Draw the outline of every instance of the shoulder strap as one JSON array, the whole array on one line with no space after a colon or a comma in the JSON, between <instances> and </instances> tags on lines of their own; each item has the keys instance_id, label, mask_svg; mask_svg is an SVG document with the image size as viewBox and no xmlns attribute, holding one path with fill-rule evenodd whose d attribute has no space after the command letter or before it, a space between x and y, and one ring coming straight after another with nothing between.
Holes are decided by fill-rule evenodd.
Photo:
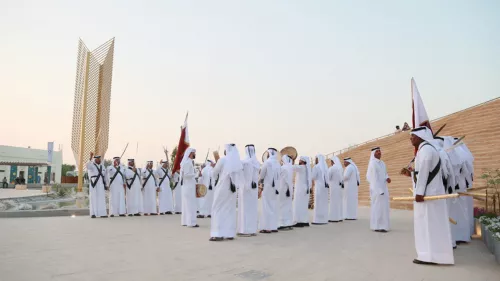
<instances>
[{"instance_id":1,"label":"shoulder strap","mask_svg":"<svg viewBox=\"0 0 500 281\"><path fill-rule=\"evenodd\" d=\"M116 171L115 173L110 180L110 185L111 185L118 174L120 174L122 177L123 180L123 175L120 170L120 166L119 165L116 169L115 167Z\"/></svg>"}]
</instances>

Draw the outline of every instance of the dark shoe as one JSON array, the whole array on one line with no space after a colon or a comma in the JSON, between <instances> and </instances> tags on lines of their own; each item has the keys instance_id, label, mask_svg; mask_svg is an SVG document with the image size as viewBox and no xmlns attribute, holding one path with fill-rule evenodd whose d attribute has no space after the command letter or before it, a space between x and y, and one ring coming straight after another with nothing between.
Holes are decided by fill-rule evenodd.
<instances>
[{"instance_id":1,"label":"dark shoe","mask_svg":"<svg viewBox=\"0 0 500 281\"><path fill-rule=\"evenodd\" d=\"M180 212L175 212L175 214L183 214Z\"/></svg>"},{"instance_id":2,"label":"dark shoe","mask_svg":"<svg viewBox=\"0 0 500 281\"><path fill-rule=\"evenodd\" d=\"M135 216L141 216L141 214L139 213L135 214L133 215Z\"/></svg>"},{"instance_id":3,"label":"dark shoe","mask_svg":"<svg viewBox=\"0 0 500 281\"><path fill-rule=\"evenodd\" d=\"M346 219L344 220L354 221L358 219L356 219Z\"/></svg>"},{"instance_id":4,"label":"dark shoe","mask_svg":"<svg viewBox=\"0 0 500 281\"><path fill-rule=\"evenodd\" d=\"M196 228L200 226L196 224L197 225L195 225L191 227Z\"/></svg>"},{"instance_id":5,"label":"dark shoe","mask_svg":"<svg viewBox=\"0 0 500 281\"><path fill-rule=\"evenodd\" d=\"M205 216L201 215L197 215L197 218L205 218Z\"/></svg>"},{"instance_id":6,"label":"dark shoe","mask_svg":"<svg viewBox=\"0 0 500 281\"><path fill-rule=\"evenodd\" d=\"M382 230L379 230L379 232L383 233L387 233L388 231L384 229L380 229Z\"/></svg>"},{"instance_id":7,"label":"dark shoe","mask_svg":"<svg viewBox=\"0 0 500 281\"><path fill-rule=\"evenodd\" d=\"M272 233L277 233L279 231L277 230L271 230Z\"/></svg>"},{"instance_id":8,"label":"dark shoe","mask_svg":"<svg viewBox=\"0 0 500 281\"><path fill-rule=\"evenodd\" d=\"M164 214L171 215L172 215L172 212L167 212Z\"/></svg>"},{"instance_id":9,"label":"dark shoe","mask_svg":"<svg viewBox=\"0 0 500 281\"><path fill-rule=\"evenodd\" d=\"M114 217L113 213L111 216L110 214L110 217Z\"/></svg>"},{"instance_id":10,"label":"dark shoe","mask_svg":"<svg viewBox=\"0 0 500 281\"><path fill-rule=\"evenodd\" d=\"M337 221L329 220L330 223L337 223L341 221Z\"/></svg>"},{"instance_id":11,"label":"dark shoe","mask_svg":"<svg viewBox=\"0 0 500 281\"><path fill-rule=\"evenodd\" d=\"M253 235L251 234L238 233L237 236L242 237L250 237Z\"/></svg>"},{"instance_id":12,"label":"dark shoe","mask_svg":"<svg viewBox=\"0 0 500 281\"><path fill-rule=\"evenodd\" d=\"M304 228L305 227L309 227L311 225L308 223L303 223Z\"/></svg>"},{"instance_id":13,"label":"dark shoe","mask_svg":"<svg viewBox=\"0 0 500 281\"><path fill-rule=\"evenodd\" d=\"M298 223L296 224L292 227L297 227L301 228L304 227L302 223Z\"/></svg>"},{"instance_id":14,"label":"dark shoe","mask_svg":"<svg viewBox=\"0 0 500 281\"><path fill-rule=\"evenodd\" d=\"M415 259L414 258L413 263L423 265L438 265L435 263L422 261Z\"/></svg>"},{"instance_id":15,"label":"dark shoe","mask_svg":"<svg viewBox=\"0 0 500 281\"><path fill-rule=\"evenodd\" d=\"M457 249L457 246L454 246L453 249Z\"/></svg>"},{"instance_id":16,"label":"dark shoe","mask_svg":"<svg viewBox=\"0 0 500 281\"><path fill-rule=\"evenodd\" d=\"M159 215L156 213L150 213L150 215Z\"/></svg>"},{"instance_id":17,"label":"dark shoe","mask_svg":"<svg viewBox=\"0 0 500 281\"><path fill-rule=\"evenodd\" d=\"M311 223L314 225L325 225L328 223Z\"/></svg>"},{"instance_id":18,"label":"dark shoe","mask_svg":"<svg viewBox=\"0 0 500 281\"><path fill-rule=\"evenodd\" d=\"M166 213L159 213L159 215L164 215Z\"/></svg>"},{"instance_id":19,"label":"dark shoe","mask_svg":"<svg viewBox=\"0 0 500 281\"><path fill-rule=\"evenodd\" d=\"M94 215L92 215L91 218L96 218L96 216Z\"/></svg>"},{"instance_id":20,"label":"dark shoe","mask_svg":"<svg viewBox=\"0 0 500 281\"><path fill-rule=\"evenodd\" d=\"M135 215L132 214L127 215L131 217Z\"/></svg>"},{"instance_id":21,"label":"dark shoe","mask_svg":"<svg viewBox=\"0 0 500 281\"><path fill-rule=\"evenodd\" d=\"M118 215L121 217L125 217L127 215L123 214Z\"/></svg>"},{"instance_id":22,"label":"dark shoe","mask_svg":"<svg viewBox=\"0 0 500 281\"><path fill-rule=\"evenodd\" d=\"M458 245L463 244L468 244L468 242L464 241L456 241L457 246Z\"/></svg>"},{"instance_id":23,"label":"dark shoe","mask_svg":"<svg viewBox=\"0 0 500 281\"><path fill-rule=\"evenodd\" d=\"M272 231L265 230L261 230L260 233L266 234L270 234L271 232Z\"/></svg>"},{"instance_id":24,"label":"dark shoe","mask_svg":"<svg viewBox=\"0 0 500 281\"><path fill-rule=\"evenodd\" d=\"M211 218L211 215L208 215L207 218Z\"/></svg>"},{"instance_id":25,"label":"dark shoe","mask_svg":"<svg viewBox=\"0 0 500 281\"><path fill-rule=\"evenodd\" d=\"M230 240L234 240L234 238L232 237L228 237L230 238L225 238L223 239Z\"/></svg>"},{"instance_id":26,"label":"dark shoe","mask_svg":"<svg viewBox=\"0 0 500 281\"><path fill-rule=\"evenodd\" d=\"M277 230L282 230L286 228L287 227L282 226L277 228L279 229Z\"/></svg>"},{"instance_id":27,"label":"dark shoe","mask_svg":"<svg viewBox=\"0 0 500 281\"><path fill-rule=\"evenodd\" d=\"M208 240L211 241L221 241L224 239L221 237L212 237Z\"/></svg>"},{"instance_id":28,"label":"dark shoe","mask_svg":"<svg viewBox=\"0 0 500 281\"><path fill-rule=\"evenodd\" d=\"M108 216L100 216L100 218L108 218Z\"/></svg>"}]
</instances>

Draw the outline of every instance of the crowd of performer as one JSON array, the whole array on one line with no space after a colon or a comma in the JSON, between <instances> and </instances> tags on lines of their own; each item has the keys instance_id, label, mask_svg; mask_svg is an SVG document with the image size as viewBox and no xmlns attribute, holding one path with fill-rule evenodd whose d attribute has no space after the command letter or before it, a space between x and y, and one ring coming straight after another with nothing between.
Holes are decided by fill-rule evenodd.
<instances>
[{"instance_id":1,"label":"crowd of performer","mask_svg":"<svg viewBox=\"0 0 500 281\"><path fill-rule=\"evenodd\" d=\"M89 174L90 212L91 217L108 217L105 195L105 190L109 189L109 216L137 216L146 215L181 214L181 226L198 227L197 219L207 217L211 219L210 241L232 240L237 236L254 236L260 233L266 234L314 225L322 225L357 219L358 201L358 190L361 180L358 168L351 158L340 159L334 155L327 160L323 154L316 155L313 166L309 157L300 156L297 163L288 155L282 155L280 160L278 151L272 147L267 150L269 157L262 165L257 159L254 145L245 146L246 157L242 160L235 144L226 144L223 157L216 162L207 159L199 173L195 168L196 149L190 147L185 151L179 170L172 175L167 161L161 161L161 166L153 170L153 161L148 161L144 169L137 168L134 159L128 159L128 167L121 164L119 157L114 157L112 165L106 168L101 164L101 157L92 155L86 166ZM425 196L457 193L473 186L473 157L465 144L454 145L455 139L451 137L434 137L426 126L412 129L411 142L418 150L414 162L416 166L401 173L412 177L415 197L414 209L415 243L418 258L413 261L420 264L454 264L452 247L469 241L473 232L473 209L471 197L442 200L426 201ZM371 209L370 228L377 232L387 232L390 228L390 201L388 184L392 183L382 158L381 147L372 148L366 176L370 186ZM206 185L207 193L203 198L196 198L196 184ZM310 194L314 188L314 205L312 222L308 210ZM456 225L448 223L450 216L456 221ZM260 213L258 208L259 197L261 201Z\"/></svg>"}]
</instances>

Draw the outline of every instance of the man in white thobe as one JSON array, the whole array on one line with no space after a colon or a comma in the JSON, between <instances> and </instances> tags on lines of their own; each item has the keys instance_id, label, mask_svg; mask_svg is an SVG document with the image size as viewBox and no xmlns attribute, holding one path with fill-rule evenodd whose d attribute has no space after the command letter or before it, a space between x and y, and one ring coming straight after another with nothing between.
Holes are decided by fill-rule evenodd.
<instances>
[{"instance_id":1,"label":"man in white thobe","mask_svg":"<svg viewBox=\"0 0 500 281\"><path fill-rule=\"evenodd\" d=\"M128 168L124 171L124 175L126 180L127 189L126 194L126 202L127 212L129 216L140 216L142 211L143 211L142 207L143 203L142 196L142 186L140 173L141 173L140 169L136 168L134 159L128 159Z\"/></svg>"},{"instance_id":2,"label":"man in white thobe","mask_svg":"<svg viewBox=\"0 0 500 281\"><path fill-rule=\"evenodd\" d=\"M330 159L332 166L328 170L327 177L330 190L329 215L328 221L334 223L338 222L342 222L344 218L343 213L343 192L344 188L343 181L343 169L340 160L337 156L332 156Z\"/></svg>"},{"instance_id":3,"label":"man in white thobe","mask_svg":"<svg viewBox=\"0 0 500 281\"><path fill-rule=\"evenodd\" d=\"M414 219L415 244L417 257L413 262L417 264L454 264L452 241L449 224L449 219L447 207L445 200L434 200L426 201L424 196L441 195L445 194L444 189L441 172L441 163L439 153L429 142L433 139L432 132L426 127L419 127L411 130L411 142L414 147L418 148L417 154L415 158L414 179L416 178L415 186Z\"/></svg>"},{"instance_id":4,"label":"man in white thobe","mask_svg":"<svg viewBox=\"0 0 500 281\"><path fill-rule=\"evenodd\" d=\"M227 144L225 147L225 157L218 160L213 171L213 176L220 178L215 189L213 205L212 209L210 241L220 241L224 239L233 240L236 234L237 215L236 214L236 205L237 189L243 188L244 184L243 167L237 148L234 144Z\"/></svg>"},{"instance_id":5,"label":"man in white thobe","mask_svg":"<svg viewBox=\"0 0 500 281\"><path fill-rule=\"evenodd\" d=\"M142 174L141 172L142 179L143 207L143 211L145 215L158 215L157 206L157 195L158 187L155 175L155 171L153 169L153 161L147 161L146 168L142 169Z\"/></svg>"},{"instance_id":6,"label":"man in white thobe","mask_svg":"<svg viewBox=\"0 0 500 281\"><path fill-rule=\"evenodd\" d=\"M456 208L453 219L457 222L457 225L452 226L452 234L457 245L470 242L472 233L470 227L470 222L473 218L469 218L469 207L467 198L464 195L463 197L455 198ZM444 146L450 148L448 155L450 157L455 177L455 192L466 192L468 183L469 173L466 162L466 158L462 150L458 147L451 149L455 140L453 137L444 137Z\"/></svg>"},{"instance_id":7,"label":"man in white thobe","mask_svg":"<svg viewBox=\"0 0 500 281\"><path fill-rule=\"evenodd\" d=\"M197 210L198 206L196 198L196 172L194 166L194 160L196 156L196 150L192 148L188 148L185 152L181 163L180 178L180 184L182 188L182 206L181 225L191 227L200 227L197 223Z\"/></svg>"},{"instance_id":8,"label":"man in white thobe","mask_svg":"<svg viewBox=\"0 0 500 281\"><path fill-rule=\"evenodd\" d=\"M202 184L207 187L207 192L204 197L204 201L202 201L202 205L200 207L200 217L206 217L211 218L211 212L213 203L214 195L214 188L215 184L212 175L214 164L211 160L207 160L201 172L201 176L198 182Z\"/></svg>"},{"instance_id":9,"label":"man in white thobe","mask_svg":"<svg viewBox=\"0 0 500 281\"><path fill-rule=\"evenodd\" d=\"M388 175L385 164L381 159L381 150L379 146L372 149L366 176L370 186L371 210L370 229L376 232L382 232L384 233L388 231L390 227L390 212L389 191L387 185L391 180Z\"/></svg>"},{"instance_id":10,"label":"man in white thobe","mask_svg":"<svg viewBox=\"0 0 500 281\"><path fill-rule=\"evenodd\" d=\"M455 177L451 160L448 155L444 149L444 137L434 137L434 139L431 143L438 151L440 156L441 164L442 179L445 192L445 194L451 194L456 193L455 188ZM460 206L459 198L451 198L446 200L448 213L455 221L460 220L464 221L465 218ZM450 223L450 229L452 241L452 245L455 250L456 247L456 240L459 230L456 225Z\"/></svg>"},{"instance_id":11,"label":"man in white thobe","mask_svg":"<svg viewBox=\"0 0 500 281\"><path fill-rule=\"evenodd\" d=\"M171 173L168 169L168 162L161 160L161 166L156 170L155 174L157 178L159 188L158 197L158 207L160 215L167 214L172 214L173 210L173 201L172 190L170 186L171 178Z\"/></svg>"},{"instance_id":12,"label":"man in white thobe","mask_svg":"<svg viewBox=\"0 0 500 281\"><path fill-rule=\"evenodd\" d=\"M173 189L172 189L174 200L174 210L175 214L181 214L182 212L182 187L180 183L180 175L178 170L177 172L175 172L172 179L173 179Z\"/></svg>"},{"instance_id":13,"label":"man in white thobe","mask_svg":"<svg viewBox=\"0 0 500 281\"><path fill-rule=\"evenodd\" d=\"M317 225L324 225L328 223L328 215L329 185L327 181L327 171L328 169L324 155L318 154L315 160L316 164L312 170L312 178L315 184L314 203L313 220L312 224Z\"/></svg>"},{"instance_id":14,"label":"man in white thobe","mask_svg":"<svg viewBox=\"0 0 500 281\"><path fill-rule=\"evenodd\" d=\"M461 149L462 153L461 153L465 159L466 168L468 173L464 175L466 178L466 185L468 189L473 187L474 175L474 158L471 152L465 143L461 142L457 147ZM474 210L474 199L470 196L465 197L468 210L468 215L470 230L471 235L475 233ZM459 139L454 139L457 140Z\"/></svg>"},{"instance_id":15,"label":"man in white thobe","mask_svg":"<svg viewBox=\"0 0 500 281\"><path fill-rule=\"evenodd\" d=\"M113 164L108 167L106 172L107 176L106 182L108 183L109 187L110 194L109 199L109 212L111 217L118 216L126 216L125 194L126 190L126 184L124 174L125 166L120 164L120 157L113 157Z\"/></svg>"},{"instance_id":16,"label":"man in white thobe","mask_svg":"<svg viewBox=\"0 0 500 281\"><path fill-rule=\"evenodd\" d=\"M95 156L91 151L90 156L90 160L86 164L87 171L89 178L89 209L91 218L101 217L102 218L107 218L106 199L105 193L106 187L105 180L106 170L101 163L101 156Z\"/></svg>"},{"instance_id":17,"label":"man in white thobe","mask_svg":"<svg viewBox=\"0 0 500 281\"><path fill-rule=\"evenodd\" d=\"M351 158L344 158L344 165L345 167L343 181L344 179L344 203L343 201L344 209L344 220L357 220L358 198L358 190L360 182L359 170Z\"/></svg>"},{"instance_id":18,"label":"man in white thobe","mask_svg":"<svg viewBox=\"0 0 500 281\"><path fill-rule=\"evenodd\" d=\"M282 162L283 162L280 173L280 182L278 199L279 209L279 225L278 230L291 230L293 225L293 203L292 199L293 187L293 167L292 163L293 161L290 156L286 155L282 155Z\"/></svg>"},{"instance_id":19,"label":"man in white thobe","mask_svg":"<svg viewBox=\"0 0 500 281\"><path fill-rule=\"evenodd\" d=\"M294 227L309 227L309 212L308 207L310 195L312 184L312 171L309 158L310 157L302 156L299 159L299 164L294 166L294 170L296 173L296 177L294 193L293 217L294 221Z\"/></svg>"},{"instance_id":20,"label":"man in white thobe","mask_svg":"<svg viewBox=\"0 0 500 281\"><path fill-rule=\"evenodd\" d=\"M258 185L260 164L257 159L254 145L248 145L245 147L246 157L242 162L243 166L244 182L243 187L238 190L238 227L237 232L239 236L255 236L258 228Z\"/></svg>"},{"instance_id":21,"label":"man in white thobe","mask_svg":"<svg viewBox=\"0 0 500 281\"><path fill-rule=\"evenodd\" d=\"M278 232L278 220L277 199L279 184L280 165L277 158L277 150L273 148L268 148L269 157L263 165L260 174L259 181L263 183L263 188L261 197L262 205L262 210L259 222L260 233L265 233Z\"/></svg>"}]
</instances>

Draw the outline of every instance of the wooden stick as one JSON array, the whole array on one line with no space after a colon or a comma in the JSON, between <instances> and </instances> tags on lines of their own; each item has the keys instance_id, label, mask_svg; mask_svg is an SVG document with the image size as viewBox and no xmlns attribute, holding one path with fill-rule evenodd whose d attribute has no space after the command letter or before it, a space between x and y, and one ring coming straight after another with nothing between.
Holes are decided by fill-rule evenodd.
<instances>
[{"instance_id":1,"label":"wooden stick","mask_svg":"<svg viewBox=\"0 0 500 281\"><path fill-rule=\"evenodd\" d=\"M467 192L472 191L477 191L482 190L489 189L492 187L484 186L482 187L477 187L469 188L468 187Z\"/></svg>"},{"instance_id":2,"label":"wooden stick","mask_svg":"<svg viewBox=\"0 0 500 281\"><path fill-rule=\"evenodd\" d=\"M409 188L408 189L413 195L413 189Z\"/></svg>"},{"instance_id":3,"label":"wooden stick","mask_svg":"<svg viewBox=\"0 0 500 281\"><path fill-rule=\"evenodd\" d=\"M457 193L460 194L462 196L473 196L484 197L488 197L489 195L478 193L461 192L460 192Z\"/></svg>"},{"instance_id":4,"label":"wooden stick","mask_svg":"<svg viewBox=\"0 0 500 281\"><path fill-rule=\"evenodd\" d=\"M448 194L446 195L427 196L424 197L425 202L426 201L436 200L445 199L456 198L460 196L459 194ZM393 196L392 201L414 201L415 199L415 197L394 197Z\"/></svg>"},{"instance_id":5,"label":"wooden stick","mask_svg":"<svg viewBox=\"0 0 500 281\"><path fill-rule=\"evenodd\" d=\"M450 217L449 218L449 222L455 225L457 225L457 222L453 219Z\"/></svg>"},{"instance_id":6,"label":"wooden stick","mask_svg":"<svg viewBox=\"0 0 500 281\"><path fill-rule=\"evenodd\" d=\"M477 196L472 196L473 199L480 201L486 201L486 199L485 198L475 197Z\"/></svg>"}]
</instances>

